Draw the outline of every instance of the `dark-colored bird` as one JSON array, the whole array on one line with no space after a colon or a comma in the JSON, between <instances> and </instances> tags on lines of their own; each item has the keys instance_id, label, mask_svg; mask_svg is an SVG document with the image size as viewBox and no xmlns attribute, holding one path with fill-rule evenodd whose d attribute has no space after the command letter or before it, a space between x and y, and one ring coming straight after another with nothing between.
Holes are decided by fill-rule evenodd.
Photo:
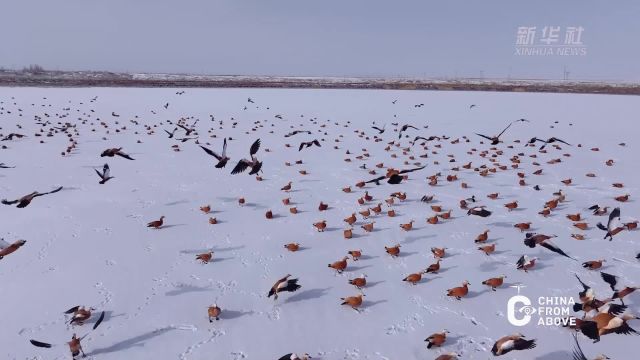
<instances>
[{"instance_id":1,"label":"dark-colored bird","mask_svg":"<svg viewBox=\"0 0 640 360\"><path fill-rule=\"evenodd\" d=\"M412 145L415 145L416 141L419 140L423 140L428 142L429 141L436 140L440 141L441 139L440 137L436 136L431 136L427 138L420 136L416 136L412 142Z\"/></svg>"},{"instance_id":2,"label":"dark-colored bird","mask_svg":"<svg viewBox=\"0 0 640 360\"><path fill-rule=\"evenodd\" d=\"M260 139L258 139L250 146L250 156L251 160L244 159L244 158L240 160L234 168L231 173L233 175L244 172L247 168L251 167L250 175L256 174L260 171L262 166L262 162L258 161L255 155L260 147Z\"/></svg>"},{"instance_id":3,"label":"dark-colored bird","mask_svg":"<svg viewBox=\"0 0 640 360\"><path fill-rule=\"evenodd\" d=\"M177 129L177 128L178 127L174 128L172 132L170 132L165 129L164 131L168 134L168 138L173 138L175 133Z\"/></svg>"},{"instance_id":4,"label":"dark-colored bird","mask_svg":"<svg viewBox=\"0 0 640 360\"><path fill-rule=\"evenodd\" d=\"M621 290L616 290L615 288L618 282L618 277L607 273L601 272L601 276L604 281L610 285L610 287L614 292L610 299L620 299L622 306L624 304L623 298L627 295L639 289L640 287L628 287L628 286Z\"/></svg>"},{"instance_id":5,"label":"dark-colored bird","mask_svg":"<svg viewBox=\"0 0 640 360\"><path fill-rule=\"evenodd\" d=\"M227 144L227 140L228 139L224 138L222 154L220 155L213 151L203 146L200 146L206 153L214 157L218 160L218 163L214 166L217 168L224 168L230 159L226 154Z\"/></svg>"},{"instance_id":6,"label":"dark-colored bird","mask_svg":"<svg viewBox=\"0 0 640 360\"><path fill-rule=\"evenodd\" d=\"M289 137L302 133L306 133L310 135L313 133L310 131L295 130L295 131L289 133L283 136L285 137Z\"/></svg>"},{"instance_id":7,"label":"dark-colored bird","mask_svg":"<svg viewBox=\"0 0 640 360\"><path fill-rule=\"evenodd\" d=\"M382 129L381 129L375 126L372 126L373 129L377 130L379 134L381 134L385 132L385 130L386 124L385 127L384 125Z\"/></svg>"},{"instance_id":8,"label":"dark-colored bird","mask_svg":"<svg viewBox=\"0 0 640 360\"><path fill-rule=\"evenodd\" d=\"M195 125L197 124L198 120L194 120L196 121L188 128L182 124L178 123L177 126L181 128L185 131L185 137L188 137L191 133L195 131Z\"/></svg>"},{"instance_id":9,"label":"dark-colored bird","mask_svg":"<svg viewBox=\"0 0 640 360\"><path fill-rule=\"evenodd\" d=\"M542 142L544 143L540 148L539 150L543 150L546 146L547 145L556 142L560 142L570 146L572 145L568 143L563 140L560 139L555 137L552 137L546 140L543 140L536 137L533 138L527 143L532 144L536 142Z\"/></svg>"},{"instance_id":10,"label":"dark-colored bird","mask_svg":"<svg viewBox=\"0 0 640 360\"><path fill-rule=\"evenodd\" d=\"M9 141L13 140L14 136L16 138L21 138L25 137L25 135L14 133L10 133L10 134L4 137L1 141Z\"/></svg>"},{"instance_id":11,"label":"dark-colored bird","mask_svg":"<svg viewBox=\"0 0 640 360\"><path fill-rule=\"evenodd\" d=\"M18 203L17 208L24 208L28 206L34 198L42 196L55 193L60 191L63 187L61 186L49 192L41 193L35 191L18 199L10 201L3 199L0 203L7 205L12 205Z\"/></svg>"},{"instance_id":12,"label":"dark-colored bird","mask_svg":"<svg viewBox=\"0 0 640 360\"><path fill-rule=\"evenodd\" d=\"M274 300L277 300L279 292L295 292L302 286L298 284L298 279L288 279L292 275L287 274L286 276L278 280L271 288L268 294L268 298L274 295Z\"/></svg>"},{"instance_id":13,"label":"dark-colored bird","mask_svg":"<svg viewBox=\"0 0 640 360\"><path fill-rule=\"evenodd\" d=\"M485 209L485 206L477 206L479 207L475 207L468 210L467 214L470 215L474 215L482 217L487 217L491 215L493 213L490 211Z\"/></svg>"},{"instance_id":14,"label":"dark-colored bird","mask_svg":"<svg viewBox=\"0 0 640 360\"><path fill-rule=\"evenodd\" d=\"M402 126L399 132L399 137L397 138L401 139L402 135L402 133L408 129L408 128L412 128L416 130L419 130L416 127L408 124L406 124Z\"/></svg>"},{"instance_id":15,"label":"dark-colored bird","mask_svg":"<svg viewBox=\"0 0 640 360\"><path fill-rule=\"evenodd\" d=\"M491 140L491 145L496 145L500 143L500 136L511 126L515 123L518 122L529 121L525 119L520 119L512 122L501 132L497 135L492 137L477 133L474 133L479 136L480 136L489 140Z\"/></svg>"},{"instance_id":16,"label":"dark-colored bird","mask_svg":"<svg viewBox=\"0 0 640 360\"><path fill-rule=\"evenodd\" d=\"M387 183L397 185L395 184L399 184L403 181L404 177L400 175L403 174L420 170L424 169L427 166L423 166L421 167L415 168L402 170L395 172L388 176L387 175L381 176L365 182L366 183L375 183L376 185L380 185L380 181L385 180L383 179L388 178Z\"/></svg>"},{"instance_id":17,"label":"dark-colored bird","mask_svg":"<svg viewBox=\"0 0 640 360\"><path fill-rule=\"evenodd\" d=\"M606 231L604 238L606 240L608 236L610 240L610 242L613 238L613 232L619 227L615 226L615 221L620 221L621 212L619 207L616 207L609 215L609 217L606 228L602 223L597 223L597 227L601 230Z\"/></svg>"},{"instance_id":18,"label":"dark-colored bird","mask_svg":"<svg viewBox=\"0 0 640 360\"><path fill-rule=\"evenodd\" d=\"M300 147L299 145L299 150L300 152L303 148L307 148L312 146L315 145L319 147L321 147L321 146L320 142L316 139L312 140L314 141L305 142L301 142Z\"/></svg>"},{"instance_id":19,"label":"dark-colored bird","mask_svg":"<svg viewBox=\"0 0 640 360\"><path fill-rule=\"evenodd\" d=\"M131 160L135 160L132 158L127 154L123 152L122 151L122 147L119 148L113 148L107 149L102 152L100 156L103 157L112 157L117 156L115 155Z\"/></svg>"},{"instance_id":20,"label":"dark-colored bird","mask_svg":"<svg viewBox=\"0 0 640 360\"><path fill-rule=\"evenodd\" d=\"M11 168L15 168L15 166L8 166L4 163L0 163L0 168L6 169Z\"/></svg>"},{"instance_id":21,"label":"dark-colored bird","mask_svg":"<svg viewBox=\"0 0 640 360\"><path fill-rule=\"evenodd\" d=\"M499 338L493 346L491 351L494 356L498 356L503 355L511 351L516 350L524 350L531 349L536 347L536 339L528 340L524 339L524 335L520 334L516 334Z\"/></svg>"},{"instance_id":22,"label":"dark-colored bird","mask_svg":"<svg viewBox=\"0 0 640 360\"><path fill-rule=\"evenodd\" d=\"M164 106L165 109L168 109L169 105L169 102L167 102Z\"/></svg>"},{"instance_id":23,"label":"dark-colored bird","mask_svg":"<svg viewBox=\"0 0 640 360\"><path fill-rule=\"evenodd\" d=\"M110 176L110 169L108 164L104 164L102 173L96 169L94 169L98 175L101 179L99 182L99 184L105 184L106 182L115 177Z\"/></svg>"},{"instance_id":24,"label":"dark-colored bird","mask_svg":"<svg viewBox=\"0 0 640 360\"><path fill-rule=\"evenodd\" d=\"M549 243L549 239L557 237L556 235L548 236L548 235L532 233L526 233L524 243L527 247L533 248L537 245L544 247L552 251L569 258L575 260L575 259L568 255L562 250L558 247L550 242Z\"/></svg>"}]
</instances>

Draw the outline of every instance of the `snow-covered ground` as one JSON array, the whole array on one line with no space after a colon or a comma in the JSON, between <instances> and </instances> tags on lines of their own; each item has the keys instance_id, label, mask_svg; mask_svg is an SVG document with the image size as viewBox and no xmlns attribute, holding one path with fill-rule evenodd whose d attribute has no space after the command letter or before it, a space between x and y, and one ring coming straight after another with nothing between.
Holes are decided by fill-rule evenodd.
<instances>
[{"instance_id":1,"label":"snow-covered ground","mask_svg":"<svg viewBox=\"0 0 640 360\"><path fill-rule=\"evenodd\" d=\"M581 288L573 273L592 286L601 300L612 294L597 272L581 268L582 261L606 259L604 271L621 277L620 284L639 285L640 271L638 232L624 230L609 243L595 224L608 218L593 216L586 208L594 204L621 207L623 223L633 221L640 215L638 156L640 98L631 96L350 90L186 89L182 96L177 89L89 88L75 89L0 88L0 134L23 133L25 138L1 142L0 161L16 168L0 169L0 197L10 199L64 185L62 192L35 199L26 209L0 205L1 235L8 243L23 238L28 243L0 261L0 359L69 359L66 343L74 332L84 336L83 346L90 359L276 359L289 352L307 353L318 359L433 359L442 353L456 351L462 359L489 359L492 344L502 336L518 332L538 340L536 349L508 353L502 359L570 359L574 341L568 328L531 325L519 328L507 322L507 300L518 292L507 285L524 284L521 293L533 299L542 296L577 296ZM181 117L198 120L199 143L220 152L225 136L231 161L223 170L191 140L182 143L165 135ZM614 359L629 359L639 337L612 334L595 344L581 335L578 339L589 359L602 352ZM407 192L407 200L393 204L397 217L378 215L365 221L359 215L352 240L343 239L344 217L382 202L396 191ZM373 178L360 164L383 175L386 167L409 168L419 162L428 166L399 185L355 187L356 182ZM554 242L578 262L537 247L533 250L523 245L524 235L512 224L531 221L534 232L559 235ZM514 124L504 135L496 161L510 168L480 177L473 167L491 165L491 147L473 132L495 135L510 121L524 117L531 122ZM230 175L231 170L257 137L263 142L257 156L264 161L262 183L247 174ZM91 333L91 323L71 328L62 312L78 304L106 311L105 321ZM441 273L427 275L414 287L400 280L434 262L430 247L447 247ZM340 298L360 293L347 280L367 274L366 298L360 313L340 305ZM70 143L66 134L37 137L33 134L61 122L75 124L77 147L67 156L60 155ZM274 300L265 296L275 281L288 273L300 279L301 289ZM541 153L524 143L532 137L558 137L574 145ZM458 202L473 195L494 214L486 219L467 215ZM326 266L358 248L365 255L340 275ZM473 239L487 228L497 251L489 257L478 251ZM547 219L537 214L560 188L567 199ZM451 332L442 349L426 349L425 337L444 328ZM431 204L452 210L452 218L433 226L425 221L434 214ZM466 280L471 283L469 295L460 301L446 297L446 291ZM516 270L515 263L522 254L541 258L529 274ZM399 140L394 123L415 125L397 147L385 152L388 142ZM100 157L103 149L121 147L136 160ZM414 136L447 135L444 140L411 147L409 142ZM503 273L506 284L493 293L480 282ZM591 228L578 231L565 216L580 212ZM106 161L114 178L101 186L95 173ZM207 307L216 302L223 310L221 320L208 323ZM640 293L625 298L630 313L639 314ZM214 261L205 265L195 261L195 255L213 249ZM322 147L298 150L299 142L323 138ZM57 343L52 349L33 348L28 339ZM166 215L165 227L154 231L145 224ZM383 247L401 244L401 257L391 258ZM386 126L383 141L375 142L373 124ZM375 198L363 207L356 202L366 190ZM293 215L281 200L288 196L300 212ZM283 244L300 242L301 252L287 252ZM442 173L437 186L428 186L426 176ZM327 231L318 233L311 223L327 220ZM375 220L375 232L365 233L359 225ZM405 233L398 225L415 219L414 229ZM519 169L510 169L511 158L521 152ZM517 199L520 209L509 212L503 205ZM314 132L285 138L284 134L296 129ZM631 193L630 201L619 204L613 197ZM35 115L53 123L44 127L36 124ZM436 195L430 205L419 201L426 194ZM527 186L519 186L517 172L524 172ZM198 208L211 204L212 214L206 215ZM329 211L318 211L320 201L330 204ZM291 180L293 190L289 193L279 190ZM571 239L572 233L585 234L585 241ZM448 174L457 174L459 181L446 182ZM487 199L486 194L499 192L498 200ZM630 327L640 329L640 320L631 320ZM624 183L625 189L611 187L614 182ZM550 166L547 161L560 158L562 162ZM572 177L570 187L559 181ZM264 218L269 208L275 219ZM472 161L469 171L460 166ZM352 194L340 190L351 185ZM531 174L542 167L543 175Z\"/></svg>"}]
</instances>

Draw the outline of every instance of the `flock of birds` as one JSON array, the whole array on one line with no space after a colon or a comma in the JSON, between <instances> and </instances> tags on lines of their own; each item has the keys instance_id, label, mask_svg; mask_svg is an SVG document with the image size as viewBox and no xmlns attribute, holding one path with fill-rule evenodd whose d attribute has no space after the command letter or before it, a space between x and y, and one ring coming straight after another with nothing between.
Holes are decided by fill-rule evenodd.
<instances>
[{"instance_id":1,"label":"flock of birds","mask_svg":"<svg viewBox=\"0 0 640 360\"><path fill-rule=\"evenodd\" d=\"M472 189L471 182L500 173L513 174L514 182L522 187L545 192L545 187L535 183L535 176L543 173L545 169L561 162L560 158L550 159L546 164L538 163L538 156L564 151L563 145L573 149L581 147L554 136L545 140L535 137L523 143L516 139L504 140L513 124L530 123L525 118L510 122L498 135L490 136L476 132L477 139L468 137L452 138L446 135L426 134L428 128L393 122L382 125L372 124L373 135L360 128L354 131L361 139L382 143L391 160L403 157L402 166L385 166L382 158L372 167L368 164L374 160L364 148L359 156L340 146L340 137L335 139L334 151L344 151L346 163L359 161L359 168L372 177L336 190L342 196L351 196L357 210L345 219L344 238L351 239L356 231L354 226L358 221L364 234L370 233L378 226L375 220L391 222L396 215L393 207L395 203L413 200L430 207L434 215L425 219L425 223L434 225L444 221L455 221L451 214L456 206L464 215L490 218L499 206L510 212L519 208L518 200L494 206L502 197L500 193L475 194L447 207L436 202L439 193L407 195L400 186L410 181L425 181L425 189L436 187L440 182L459 183L463 189ZM575 275L583 289L578 295L580 301L572 309L583 316L577 316L571 330L597 342L602 336L612 334L639 334L628 323L640 317L629 313L624 301L640 288L631 284L620 285L620 277L601 271L601 276L612 292L599 299L592 288ZM2 130L15 115L8 109L12 104L0 102L0 115L7 115L0 128L1 142L23 141L32 137L67 136L70 144L61 156L72 156L86 128L102 128L122 132L128 131L127 127L143 128L149 136L158 134L154 126L141 124L137 117L124 126L117 119L121 116L112 111L112 121L83 117L74 122L64 115L44 113L34 119L40 127L35 134L7 133ZM227 145L231 138L224 137L221 152L213 151L196 119L182 118L176 122L166 121L173 129L163 129L170 141L185 143L192 140L208 155L216 159L213 168L223 171L229 162L237 159L229 174L236 175L246 172L260 182L269 165L264 166L258 155L262 144L260 138L254 140L246 157L228 153ZM592 229L580 212L588 212L607 220L596 224L610 242L621 232L635 231L638 221L621 222L622 208L631 196L626 194L612 198L609 206L594 205L587 209L577 209L564 215L579 232L572 234L575 240L585 240L585 232ZM312 118L309 124L283 134L284 140L317 133L320 137L300 142L296 146L299 154L319 148L329 148L325 124ZM553 242L557 235L531 231L531 222L513 224L524 236L522 249L540 247L573 261L578 261ZM456 144L472 144L464 164L451 156L447 175L440 172L427 175L429 155ZM495 356L531 349L538 345L538 341L517 333L502 336L496 340L490 352ZM442 259L448 258L447 248L434 246L430 250L435 262L399 280L418 286L428 275L439 273ZM347 279L358 293L340 299L337 303L359 312L365 305L363 289L367 289L367 275ZM567 194L561 190L549 194L550 199L541 205L540 218L546 218L571 208ZM301 280L287 273L266 292L267 298L278 300L279 296L298 291L302 286ZM61 186L45 192L35 191L11 200L3 199L2 204L26 208L38 197L55 195L62 190ZM94 315L95 308L75 306L64 313L69 314L69 324L80 327ZM349 264L362 258L362 249L353 249L340 260L329 263L328 267L339 273L349 270ZM473 242L479 252L491 257L499 243L489 243L491 228L476 236ZM472 284L465 280L442 292L455 301L464 301ZM447 329L430 334L425 339L427 350L448 345ZM11 243L0 239L0 260L12 254L28 243L21 239ZM537 258L523 254L512 267L523 272L536 271ZM120 146L106 149L96 156L137 161ZM505 274L485 279L481 284L494 292L504 286ZM80 344L84 336L73 335L68 345L73 358L85 353ZM102 186L115 179L107 163L100 169L94 169ZM206 310L210 323L224 318L224 309L215 303ZM587 271L599 271L606 259L592 259L581 264ZM303 360L311 358L308 353L290 352L278 360ZM401 245L384 246L384 252L394 259L402 253ZM386 212L370 192L387 191ZM462 359L464 354L449 352L437 354L436 360ZM195 255L195 260L206 264L212 261L215 255L212 251ZM162 230L166 224L164 216L147 223L148 228ZM575 334L574 360L586 359ZM309 223L320 233L327 229L327 220ZM403 231L414 231L415 219L398 225ZM48 348L56 345L38 340L30 340L35 347ZM19 166L0 163L0 168L6 171L21 171ZM289 252L299 251L300 243L290 243L283 246ZM293 215L298 211L286 197L282 202ZM283 186L281 191L287 195L297 184L292 181ZM102 322L105 315L101 312L93 326L94 331ZM210 116L211 123L223 126L226 121ZM329 209L329 204L321 202L318 208L320 213ZM509 148L519 153L508 158L503 156ZM561 180L563 186L571 186L572 179ZM267 221L274 217L270 209L265 215ZM211 207L207 205L199 209L209 214ZM259 121L252 130L257 130L265 125ZM613 183L615 189L625 188L622 183ZM492 206L484 205L481 198L487 198ZM489 145L487 149L477 150L477 145ZM178 143L171 145L174 152L180 149ZM282 115L275 115L276 120L286 121ZM591 359L609 359L604 354ZM339 126L349 127L354 125L348 122ZM238 198L239 206L247 200ZM362 196L353 196L359 191L364 192ZM592 173L587 173L588 178L597 177ZM443 167L437 160L432 165ZM249 97L247 104L256 104ZM533 161L529 164L524 160L528 157ZM215 224L217 219L211 218L210 223ZM234 128L238 121L231 119ZM300 170L301 177L307 172ZM168 110L168 101L163 107Z\"/></svg>"}]
</instances>

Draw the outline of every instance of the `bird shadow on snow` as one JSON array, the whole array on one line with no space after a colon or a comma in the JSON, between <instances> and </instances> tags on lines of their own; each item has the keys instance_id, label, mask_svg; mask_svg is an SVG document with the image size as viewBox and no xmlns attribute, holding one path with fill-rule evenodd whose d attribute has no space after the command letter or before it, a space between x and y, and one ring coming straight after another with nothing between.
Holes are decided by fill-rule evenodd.
<instances>
[{"instance_id":1,"label":"bird shadow on snow","mask_svg":"<svg viewBox=\"0 0 640 360\"><path fill-rule=\"evenodd\" d=\"M185 204L189 203L189 201L185 199L186 200L180 200L169 202L163 205L168 206L173 206L181 204Z\"/></svg>"},{"instance_id":2,"label":"bird shadow on snow","mask_svg":"<svg viewBox=\"0 0 640 360\"><path fill-rule=\"evenodd\" d=\"M572 354L566 351L555 351L535 358L535 360L550 360L565 359L569 359L572 355Z\"/></svg>"},{"instance_id":3,"label":"bird shadow on snow","mask_svg":"<svg viewBox=\"0 0 640 360\"><path fill-rule=\"evenodd\" d=\"M168 225L164 225L159 229L166 229L176 227L185 226L188 224L170 224Z\"/></svg>"},{"instance_id":4,"label":"bird shadow on snow","mask_svg":"<svg viewBox=\"0 0 640 360\"><path fill-rule=\"evenodd\" d=\"M416 241L424 239L425 240L429 239L430 238L436 237L436 234L429 234L431 235L415 236L407 236L403 242L405 244L410 244Z\"/></svg>"},{"instance_id":5,"label":"bird shadow on snow","mask_svg":"<svg viewBox=\"0 0 640 360\"><path fill-rule=\"evenodd\" d=\"M325 296L331 287L322 289L320 288L305 290L295 294L287 299L285 303L297 302L312 299L316 299Z\"/></svg>"},{"instance_id":6,"label":"bird shadow on snow","mask_svg":"<svg viewBox=\"0 0 640 360\"><path fill-rule=\"evenodd\" d=\"M169 327L151 331L144 334L121 341L115 344L108 347L96 349L92 351L89 355L95 355L125 350L133 347L137 347L144 346L145 341L149 340L156 337L175 329Z\"/></svg>"},{"instance_id":7,"label":"bird shadow on snow","mask_svg":"<svg viewBox=\"0 0 640 360\"><path fill-rule=\"evenodd\" d=\"M227 320L239 318L246 315L252 315L256 312L252 311L254 310L248 311L247 311L226 310L226 309L221 313L220 318L223 319L229 319Z\"/></svg>"},{"instance_id":8,"label":"bird shadow on snow","mask_svg":"<svg viewBox=\"0 0 640 360\"><path fill-rule=\"evenodd\" d=\"M201 292L206 292L211 291L211 287L204 287L193 285L188 284L184 284L180 283L182 284L177 284L175 285L175 289L167 291L164 296L176 296L188 293Z\"/></svg>"}]
</instances>

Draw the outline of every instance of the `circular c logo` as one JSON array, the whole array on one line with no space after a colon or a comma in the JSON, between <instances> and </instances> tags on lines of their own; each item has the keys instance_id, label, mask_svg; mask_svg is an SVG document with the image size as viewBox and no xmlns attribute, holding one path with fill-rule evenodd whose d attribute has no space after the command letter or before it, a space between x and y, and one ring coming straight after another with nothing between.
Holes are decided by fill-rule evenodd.
<instances>
[{"instance_id":1,"label":"circular c logo","mask_svg":"<svg viewBox=\"0 0 640 360\"><path fill-rule=\"evenodd\" d=\"M531 302L529 298L525 296L521 295L517 295L510 298L507 305L507 316L508 320L512 325L517 326L524 326L528 324L531 320L531 314L535 313L535 309L531 306ZM517 312L525 315L520 318L516 318L516 309L518 310ZM522 306L516 306L516 304L522 304Z\"/></svg>"}]
</instances>

